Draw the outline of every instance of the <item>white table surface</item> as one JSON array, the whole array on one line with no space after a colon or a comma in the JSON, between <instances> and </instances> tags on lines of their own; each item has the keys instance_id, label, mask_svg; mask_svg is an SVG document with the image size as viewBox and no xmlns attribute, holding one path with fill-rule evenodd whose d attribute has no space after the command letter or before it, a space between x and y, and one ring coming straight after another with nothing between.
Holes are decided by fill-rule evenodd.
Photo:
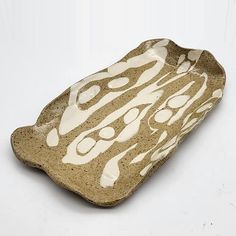
<instances>
[{"instance_id":1,"label":"white table surface","mask_svg":"<svg viewBox=\"0 0 236 236\"><path fill-rule=\"evenodd\" d=\"M1 115L0 150L0 235L77 235L81 236L92 235L112 236L129 235L157 235L166 236L179 235L236 236L236 156L235 152L236 93L236 0L200 0L196 1L186 0L121 0L117 1L107 0L66 0L21 0L0 0L0 76L1 88L0 99ZM42 172L25 166L14 157L9 143L10 135L16 127L34 123L42 108L65 89L85 76L111 65L144 40L164 37L172 39L181 46L209 50L226 69L227 79L223 101L196 131L180 146L174 156L144 185L128 200L119 206L111 209L101 209L92 206L79 197L57 186Z\"/></svg>"}]
</instances>

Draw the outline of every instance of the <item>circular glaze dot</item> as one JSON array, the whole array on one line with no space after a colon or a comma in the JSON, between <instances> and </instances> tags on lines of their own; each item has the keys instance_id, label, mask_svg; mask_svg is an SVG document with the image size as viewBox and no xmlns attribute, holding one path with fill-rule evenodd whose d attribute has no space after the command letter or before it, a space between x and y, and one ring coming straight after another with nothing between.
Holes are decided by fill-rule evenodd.
<instances>
[{"instance_id":1,"label":"circular glaze dot","mask_svg":"<svg viewBox=\"0 0 236 236\"><path fill-rule=\"evenodd\" d=\"M122 87L128 83L129 82L129 78L127 77L119 77L121 78L114 79L108 83L108 87L114 89L114 88L118 88Z\"/></svg>"},{"instance_id":2,"label":"circular glaze dot","mask_svg":"<svg viewBox=\"0 0 236 236\"><path fill-rule=\"evenodd\" d=\"M161 123L165 122L165 121L169 120L169 119L172 115L172 111L168 109L163 109L165 110L161 110L156 113L154 118L156 122Z\"/></svg>"},{"instance_id":3,"label":"circular glaze dot","mask_svg":"<svg viewBox=\"0 0 236 236\"><path fill-rule=\"evenodd\" d=\"M125 114L124 119L124 123L127 124L131 123L132 121L136 119L139 114L139 109L137 108L133 108L131 109Z\"/></svg>"},{"instance_id":4,"label":"circular glaze dot","mask_svg":"<svg viewBox=\"0 0 236 236\"><path fill-rule=\"evenodd\" d=\"M189 100L190 96L188 95L178 95L180 96L176 96L172 98L168 101L168 105L172 108L177 108L181 107Z\"/></svg>"},{"instance_id":5,"label":"circular glaze dot","mask_svg":"<svg viewBox=\"0 0 236 236\"><path fill-rule=\"evenodd\" d=\"M77 149L79 152L84 154L85 153L89 152L96 143L97 142L93 139L89 137L84 139L79 143L78 142Z\"/></svg>"},{"instance_id":6,"label":"circular glaze dot","mask_svg":"<svg viewBox=\"0 0 236 236\"><path fill-rule=\"evenodd\" d=\"M114 128L110 127L106 127L102 129L101 129L99 133L99 136L104 139L109 139L113 137L115 133L115 132Z\"/></svg>"}]
</instances>

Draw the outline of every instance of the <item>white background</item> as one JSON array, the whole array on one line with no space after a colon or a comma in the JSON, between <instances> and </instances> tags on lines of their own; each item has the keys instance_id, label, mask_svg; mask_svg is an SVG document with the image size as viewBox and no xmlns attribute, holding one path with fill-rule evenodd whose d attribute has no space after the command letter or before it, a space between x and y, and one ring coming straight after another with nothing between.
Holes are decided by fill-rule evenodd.
<instances>
[{"instance_id":1,"label":"white background","mask_svg":"<svg viewBox=\"0 0 236 236\"><path fill-rule=\"evenodd\" d=\"M236 90L236 0L200 0L196 1L184 0L120 0L116 1L108 0L64 0L0 0L0 105L1 111L0 152L0 235L78 235L82 236L91 235L113 236L128 235L157 235L166 236L179 235L236 236L236 158L235 154ZM164 37L170 38L180 45L186 47L206 49L212 52L225 69L227 74L227 81L223 100L215 110L203 123L179 148L173 157L144 185L128 200L113 209L102 209L92 206L76 195L58 187L42 172L24 166L14 157L9 143L10 135L16 127L34 123L42 108L55 97L72 84L90 74L111 65L144 40Z\"/></svg>"}]
</instances>

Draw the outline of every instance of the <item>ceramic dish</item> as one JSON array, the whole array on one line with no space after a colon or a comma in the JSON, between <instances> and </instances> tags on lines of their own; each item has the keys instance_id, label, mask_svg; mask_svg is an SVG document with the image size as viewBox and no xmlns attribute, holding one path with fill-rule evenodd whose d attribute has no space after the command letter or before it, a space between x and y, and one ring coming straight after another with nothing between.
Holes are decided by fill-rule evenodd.
<instances>
[{"instance_id":1,"label":"ceramic dish","mask_svg":"<svg viewBox=\"0 0 236 236\"><path fill-rule=\"evenodd\" d=\"M87 77L73 85L46 106L42 111L37 121L34 125L16 129L11 137L12 146L17 158L28 165L39 168L46 172L57 184L78 194L90 202L100 206L114 206L129 196L162 164L167 160L180 142L204 119L207 114L221 99L225 82L225 72L209 51L181 48L172 41L167 39L156 39L143 42L118 62L105 69Z\"/></svg>"}]
</instances>

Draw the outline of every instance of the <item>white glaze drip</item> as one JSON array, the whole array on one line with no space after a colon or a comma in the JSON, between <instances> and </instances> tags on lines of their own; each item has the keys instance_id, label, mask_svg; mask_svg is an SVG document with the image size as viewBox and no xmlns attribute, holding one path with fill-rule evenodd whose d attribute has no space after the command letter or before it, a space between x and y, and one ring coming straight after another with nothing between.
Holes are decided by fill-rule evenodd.
<instances>
[{"instance_id":1,"label":"white glaze drip","mask_svg":"<svg viewBox=\"0 0 236 236\"><path fill-rule=\"evenodd\" d=\"M140 175L143 176L145 176L150 169L151 169L152 165L152 163L150 163L140 171Z\"/></svg>"},{"instance_id":2,"label":"white glaze drip","mask_svg":"<svg viewBox=\"0 0 236 236\"><path fill-rule=\"evenodd\" d=\"M118 165L119 160L125 156L129 150L133 149L136 145L137 144L135 144L123 152L114 157L107 162L103 170L100 180L100 185L105 188L113 186L115 182L118 178L120 173Z\"/></svg>"},{"instance_id":3,"label":"white glaze drip","mask_svg":"<svg viewBox=\"0 0 236 236\"><path fill-rule=\"evenodd\" d=\"M133 108L131 109L125 114L124 119L124 123L127 124L131 123L133 121L138 117L139 113L139 109L137 108Z\"/></svg>"}]
</instances>

